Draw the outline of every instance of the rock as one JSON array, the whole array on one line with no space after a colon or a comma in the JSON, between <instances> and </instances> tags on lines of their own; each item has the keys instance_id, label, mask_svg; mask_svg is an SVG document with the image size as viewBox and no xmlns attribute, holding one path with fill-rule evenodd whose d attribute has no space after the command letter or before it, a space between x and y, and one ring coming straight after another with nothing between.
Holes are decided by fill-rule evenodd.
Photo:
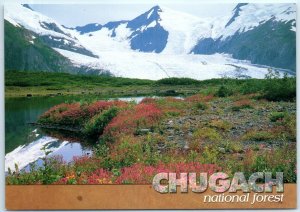
<instances>
[{"instance_id":1,"label":"rock","mask_svg":"<svg viewBox=\"0 0 300 212\"><path fill-rule=\"evenodd\" d=\"M165 143L161 142L160 142L156 145L158 146L158 150L162 150L166 148L166 147Z\"/></svg>"},{"instance_id":2,"label":"rock","mask_svg":"<svg viewBox=\"0 0 300 212\"><path fill-rule=\"evenodd\" d=\"M173 140L174 138L174 136L168 136L168 140Z\"/></svg>"},{"instance_id":3,"label":"rock","mask_svg":"<svg viewBox=\"0 0 300 212\"><path fill-rule=\"evenodd\" d=\"M244 156L240 154L238 154L237 157L237 159L241 161L242 160L244 159Z\"/></svg>"},{"instance_id":4,"label":"rock","mask_svg":"<svg viewBox=\"0 0 300 212\"><path fill-rule=\"evenodd\" d=\"M150 133L150 129L139 129L137 132L138 135L144 135Z\"/></svg>"},{"instance_id":5,"label":"rock","mask_svg":"<svg viewBox=\"0 0 300 212\"><path fill-rule=\"evenodd\" d=\"M218 146L218 151L225 154L226 152L225 148L219 147Z\"/></svg>"},{"instance_id":6,"label":"rock","mask_svg":"<svg viewBox=\"0 0 300 212\"><path fill-rule=\"evenodd\" d=\"M185 150L189 150L189 148L188 144L185 144L183 149Z\"/></svg>"}]
</instances>

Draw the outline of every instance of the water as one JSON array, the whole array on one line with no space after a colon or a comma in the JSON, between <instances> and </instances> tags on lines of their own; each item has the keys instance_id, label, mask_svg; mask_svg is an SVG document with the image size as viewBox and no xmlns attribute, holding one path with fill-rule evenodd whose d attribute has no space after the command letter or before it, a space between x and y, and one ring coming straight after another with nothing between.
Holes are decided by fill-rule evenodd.
<instances>
[{"instance_id":1,"label":"water","mask_svg":"<svg viewBox=\"0 0 300 212\"><path fill-rule=\"evenodd\" d=\"M45 151L51 151L51 155L61 155L64 161L70 162L74 156L80 156L88 154L92 154L92 147L87 142L74 138L70 138L67 136L63 136L47 131L43 130L29 124L27 124L36 122L39 116L53 106L64 102L79 101L83 99L87 99L90 97L70 96L57 96L55 97L43 97L21 98L6 98L5 103L5 171L7 171L9 167L12 171L15 170L15 163L18 164L18 168L28 170L29 164L34 162L38 165L42 164L41 162L41 158L45 157ZM139 102L145 97L130 97L128 98L119 98L120 100L127 101L134 101Z\"/></svg>"}]
</instances>

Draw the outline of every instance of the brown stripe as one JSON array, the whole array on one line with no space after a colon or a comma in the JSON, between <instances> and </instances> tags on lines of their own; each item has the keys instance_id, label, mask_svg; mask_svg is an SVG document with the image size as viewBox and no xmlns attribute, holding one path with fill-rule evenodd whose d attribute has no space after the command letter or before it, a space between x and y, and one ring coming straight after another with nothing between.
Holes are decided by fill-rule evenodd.
<instances>
[{"instance_id":1,"label":"brown stripe","mask_svg":"<svg viewBox=\"0 0 300 212\"><path fill-rule=\"evenodd\" d=\"M215 195L217 194L209 190L200 194L190 192L186 193L168 194L159 194L149 185L48 185L18 185L14 186L10 185L6 186L6 209L11 210L58 209L201 209L258 208L296 208L296 200L297 188L296 184L285 184L284 189L284 197L282 203L258 203L251 205L251 201L254 193L250 193L250 198L249 202L243 203L203 203L204 195ZM225 193L225 195L237 195L232 193ZM238 192L237 194L241 195L244 193ZM260 193L261 196L267 193Z\"/></svg>"}]
</instances>

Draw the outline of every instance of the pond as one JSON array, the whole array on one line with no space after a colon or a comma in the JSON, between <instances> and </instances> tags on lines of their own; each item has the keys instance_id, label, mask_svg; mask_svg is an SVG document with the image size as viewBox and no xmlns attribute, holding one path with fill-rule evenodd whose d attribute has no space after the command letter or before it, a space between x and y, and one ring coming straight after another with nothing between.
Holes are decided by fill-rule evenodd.
<instances>
[{"instance_id":1,"label":"pond","mask_svg":"<svg viewBox=\"0 0 300 212\"><path fill-rule=\"evenodd\" d=\"M29 170L29 164L35 163L39 166L43 164L41 158L45 157L45 151L51 151L50 156L61 155L64 161L68 162L72 161L73 157L92 154L92 146L87 142L74 138L68 138L68 136L59 136L54 133L51 133L37 127L29 124L37 121L38 117L50 108L55 105L65 102L79 101L91 97L73 96L57 96L53 97L42 97L20 98L6 98L5 101L5 171L7 172L9 167L13 171L16 169L15 164L17 164L19 170ZM134 101L139 102L145 97L126 97L118 99L125 101Z\"/></svg>"}]
</instances>

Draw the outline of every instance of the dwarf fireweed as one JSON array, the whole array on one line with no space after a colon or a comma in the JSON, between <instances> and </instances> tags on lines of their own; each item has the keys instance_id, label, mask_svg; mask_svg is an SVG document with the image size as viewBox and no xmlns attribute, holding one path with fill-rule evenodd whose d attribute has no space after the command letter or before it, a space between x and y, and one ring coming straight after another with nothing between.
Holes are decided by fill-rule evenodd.
<instances>
[{"instance_id":1,"label":"dwarf fireweed","mask_svg":"<svg viewBox=\"0 0 300 212\"><path fill-rule=\"evenodd\" d=\"M126 167L122 168L121 173L121 175L116 179L115 183L118 184L129 183L142 184L146 184L151 183L151 182L153 178L157 173L166 172L171 172L178 173L178 174L182 172L195 172L200 170L211 174L221 169L221 168L216 165L212 164L201 164L197 162L191 162L187 163L179 162L177 163L173 163L167 164L161 163L155 166L139 164L134 164L134 165L130 167Z\"/></svg>"},{"instance_id":2,"label":"dwarf fireweed","mask_svg":"<svg viewBox=\"0 0 300 212\"><path fill-rule=\"evenodd\" d=\"M133 133L137 128L146 127L151 127L157 123L160 119L162 115L162 112L156 105L152 104L147 104L141 103L127 110L121 111L107 126L104 131L104 135L116 135L122 133Z\"/></svg>"},{"instance_id":3,"label":"dwarf fireweed","mask_svg":"<svg viewBox=\"0 0 300 212\"><path fill-rule=\"evenodd\" d=\"M63 103L55 106L51 108L42 115L40 116L39 121L40 123L51 124L71 126L80 127L86 121L90 119L97 114L101 113L106 110L114 106L121 108L126 106L127 104L126 102L118 101L98 101L90 104L70 103L71 104Z\"/></svg>"}]
</instances>

